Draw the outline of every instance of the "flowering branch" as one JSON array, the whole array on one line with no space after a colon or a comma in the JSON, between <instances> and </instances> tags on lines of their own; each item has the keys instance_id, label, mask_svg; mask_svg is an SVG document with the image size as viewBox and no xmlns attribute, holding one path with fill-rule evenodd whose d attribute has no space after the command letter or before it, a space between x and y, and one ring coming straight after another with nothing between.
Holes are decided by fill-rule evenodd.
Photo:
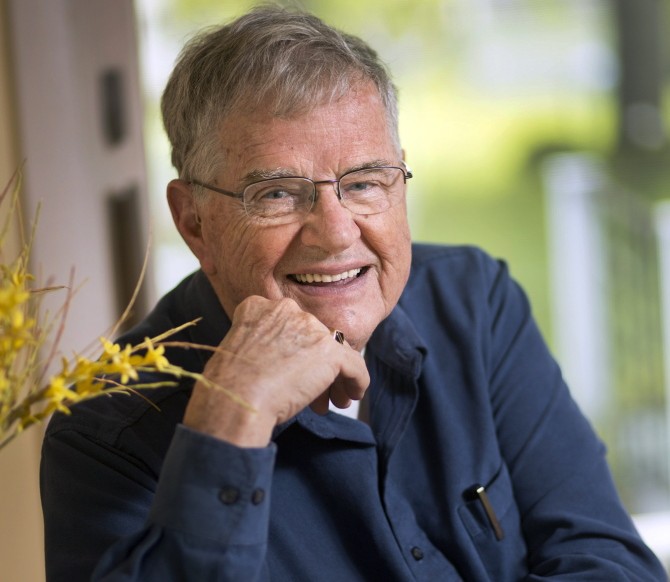
<instances>
[{"instance_id":1,"label":"flowering branch","mask_svg":"<svg viewBox=\"0 0 670 582\"><path fill-rule=\"evenodd\" d=\"M30 237L26 239L18 203L21 176L18 170L0 195L0 206L4 203L13 184L10 209L0 230L0 450L27 428L44 420L55 411L69 414L71 405L98 396L118 393L131 394L138 390L174 385L179 378L190 378L224 392L239 405L251 409L245 401L230 391L213 383L197 373L190 372L169 362L165 355L165 346L205 349L210 347L180 342L166 342L169 338L186 328L196 324L197 319L137 344L123 346L101 336L102 354L95 360L76 353L72 358L62 358L58 369L45 380L58 354L58 348L73 293L74 271L70 275L69 287L32 287L35 278L28 272L28 261L35 234L36 220L31 224ZM40 303L45 293L66 288L67 294L64 302L56 316L58 324L53 341L49 342L55 324L55 320L40 322ZM13 260L6 262L3 251L5 238L10 229L12 217L18 215L22 248ZM158 374L167 379L155 382L142 382L141 374ZM114 334L119 324L126 318L137 295L137 288L130 304L111 333ZM50 343L51 347L45 361L40 360L40 353ZM144 276L148 259L147 254L140 279Z\"/></svg>"}]
</instances>

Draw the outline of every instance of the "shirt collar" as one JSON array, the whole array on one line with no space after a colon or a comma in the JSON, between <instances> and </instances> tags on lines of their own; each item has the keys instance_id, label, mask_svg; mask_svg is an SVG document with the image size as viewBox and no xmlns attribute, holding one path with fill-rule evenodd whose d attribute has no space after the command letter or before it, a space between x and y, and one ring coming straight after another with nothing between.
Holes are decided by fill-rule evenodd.
<instances>
[{"instance_id":1,"label":"shirt collar","mask_svg":"<svg viewBox=\"0 0 670 582\"><path fill-rule=\"evenodd\" d=\"M231 327L231 322L224 310L210 282L205 274L199 269L188 282L185 296L189 299L183 302L185 306L185 311L189 320L201 318L192 330L191 334L194 342L212 346L217 346Z\"/></svg>"},{"instance_id":2,"label":"shirt collar","mask_svg":"<svg viewBox=\"0 0 670 582\"><path fill-rule=\"evenodd\" d=\"M390 367L403 375L416 379L420 374L427 351L427 346L419 334L410 318L401 306L397 305L388 317L382 321L373 333L366 347L377 357Z\"/></svg>"}]
</instances>

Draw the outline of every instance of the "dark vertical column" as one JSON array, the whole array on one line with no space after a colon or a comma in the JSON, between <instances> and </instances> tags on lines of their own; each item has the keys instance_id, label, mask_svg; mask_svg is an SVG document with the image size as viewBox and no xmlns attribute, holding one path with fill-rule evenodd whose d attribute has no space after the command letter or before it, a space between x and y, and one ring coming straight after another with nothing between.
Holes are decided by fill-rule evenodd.
<instances>
[{"instance_id":1,"label":"dark vertical column","mask_svg":"<svg viewBox=\"0 0 670 582\"><path fill-rule=\"evenodd\" d=\"M656 151L664 146L667 138L663 125L661 106L664 68L663 35L667 7L662 6L666 0L613 0L614 4L617 29L620 75L618 97L620 117L619 136L619 146L621 150L639 150Z\"/></svg>"}]
</instances>

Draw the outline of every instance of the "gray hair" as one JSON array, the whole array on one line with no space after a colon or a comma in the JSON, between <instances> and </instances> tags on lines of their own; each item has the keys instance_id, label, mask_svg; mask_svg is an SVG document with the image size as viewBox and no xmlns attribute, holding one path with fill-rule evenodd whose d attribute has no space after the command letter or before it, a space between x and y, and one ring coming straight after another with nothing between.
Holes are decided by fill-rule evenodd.
<instances>
[{"instance_id":1,"label":"gray hair","mask_svg":"<svg viewBox=\"0 0 670 582\"><path fill-rule=\"evenodd\" d=\"M386 111L390 133L399 149L397 110L397 92L384 65L374 50L360 39L332 28L313 15L273 6L260 6L225 26L205 30L188 42L180 54L162 97L161 105L163 120L172 148L172 162L182 179L211 180L221 168L223 151L218 131L225 117L237 110L252 111L261 107L278 117L289 117L310 111L318 105L331 103L348 94L357 83L370 81L376 86Z\"/></svg>"}]
</instances>

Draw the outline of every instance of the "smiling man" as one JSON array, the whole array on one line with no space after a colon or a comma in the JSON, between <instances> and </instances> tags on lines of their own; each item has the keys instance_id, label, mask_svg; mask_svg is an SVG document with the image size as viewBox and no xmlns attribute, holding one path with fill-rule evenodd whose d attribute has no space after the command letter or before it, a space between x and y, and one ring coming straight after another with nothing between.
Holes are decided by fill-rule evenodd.
<instances>
[{"instance_id":1,"label":"smiling man","mask_svg":"<svg viewBox=\"0 0 670 582\"><path fill-rule=\"evenodd\" d=\"M613 487L600 443L575 405L532 320L526 298L502 265L475 249L411 245L405 204L410 173L398 138L396 92L376 54L360 40L334 30L311 15L265 7L196 38L184 49L163 95L163 115L179 177L168 184L168 200L176 226L202 267L161 300L153 312L122 341L139 341L198 317L201 323L182 332L182 341L212 346L212 350L171 350L171 361L204 376L248 403L244 407L226 393L191 381L136 397L100 399L78 405L71 416L55 416L45 440L41 477L49 580L262 580L349 581L570 579L575 580L664 580L662 568L638 536ZM357 414L337 414L353 405Z\"/></svg>"}]
</instances>

